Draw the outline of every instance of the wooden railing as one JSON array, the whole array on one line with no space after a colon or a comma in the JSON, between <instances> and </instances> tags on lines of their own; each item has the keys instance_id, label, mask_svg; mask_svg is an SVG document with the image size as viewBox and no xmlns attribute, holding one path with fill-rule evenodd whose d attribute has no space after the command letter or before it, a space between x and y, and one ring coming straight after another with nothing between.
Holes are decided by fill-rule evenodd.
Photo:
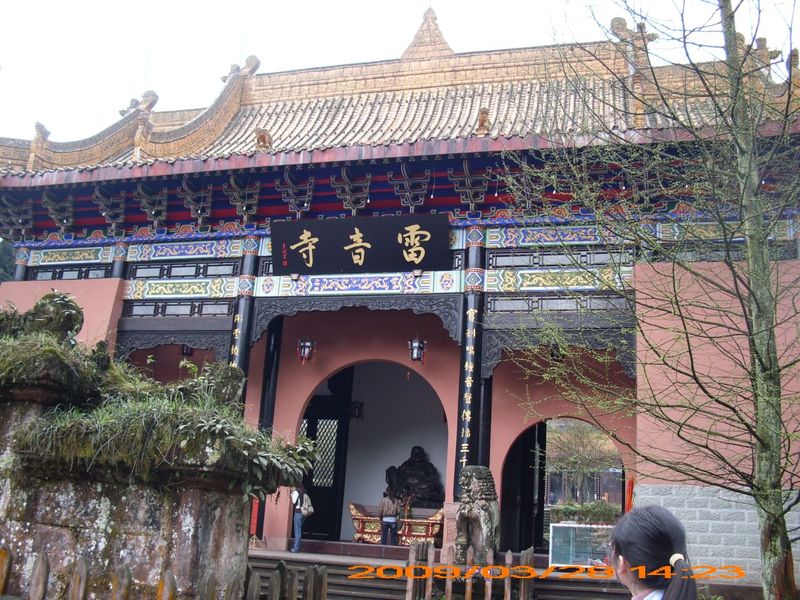
<instances>
[{"instance_id":1,"label":"wooden railing","mask_svg":"<svg viewBox=\"0 0 800 600\"><path fill-rule=\"evenodd\" d=\"M533 579L512 579L511 574L511 566L528 566L532 568L534 564L534 553L532 548L521 552L518 565L514 565L512 552L508 551L503 555L498 555L506 571L506 576L502 577L501 570L475 564L473 547L467 549L466 564L458 567L463 575L475 571L468 577L463 577L464 592L462 597L459 590L458 597L466 600L491 599L494 590L502 588L502 599L511 600L513 588L517 588L514 597L520 600L533 600ZM429 600L433 599L434 583L434 556L435 550L433 544L426 545L412 545L409 552L407 572L415 576L407 578L406 600ZM463 578L447 576L444 580L444 600L453 600L454 596L453 587L456 581L460 582ZM455 566L454 546L449 546L442 554L441 564L448 566ZM486 561L487 565L496 566L494 552L490 550ZM420 566L423 576L417 576L413 567ZM477 581L482 581L482 594L476 590Z\"/></svg>"},{"instance_id":2,"label":"wooden railing","mask_svg":"<svg viewBox=\"0 0 800 600\"><path fill-rule=\"evenodd\" d=\"M628 596L618 584L602 585L598 582L587 581L580 584L558 579L528 579L511 577L512 567L526 566L534 569L534 554L532 549L521 552L519 562L515 564L510 551L496 557L491 551L487 557L486 566L475 565L473 548L468 548L466 565L459 565L459 577L442 577L442 572L433 570L454 566L454 551L451 545L443 553L442 560L437 564L434 559L435 551L433 544L415 544L410 547L407 565L400 567L406 580L405 600L431 600L442 597L442 589L436 589L435 582L444 587L444 600L452 600L456 597L466 600L487 600L500 596L504 599L533 600L541 596L564 598L623 598ZM316 565L300 568L289 568L284 561L279 561L267 580L268 600L328 600L328 572L325 566ZM36 554L26 596L6 596L12 565L12 554L8 547L0 546L0 600L43 600L47 598L50 563L46 554ZM244 590L244 600L258 600L261 592L261 577L249 568L244 580L229 583L225 589L220 589L213 571L206 572L199 584L194 597L200 600L236 600L240 590ZM69 600L86 600L89 586L89 567L85 558L78 558L73 564L63 597ZM134 593L131 572L127 566L122 566L114 573L108 597L114 600L126 600ZM156 585L153 594L156 600L176 600L179 593L171 570L165 570Z\"/></svg>"}]
</instances>

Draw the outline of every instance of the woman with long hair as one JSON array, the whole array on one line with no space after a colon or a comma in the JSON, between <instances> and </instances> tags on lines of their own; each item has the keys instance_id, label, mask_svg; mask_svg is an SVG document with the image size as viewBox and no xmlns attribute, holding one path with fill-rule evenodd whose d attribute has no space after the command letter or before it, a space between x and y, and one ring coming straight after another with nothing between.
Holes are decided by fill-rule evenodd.
<instances>
[{"instance_id":1,"label":"woman with long hair","mask_svg":"<svg viewBox=\"0 0 800 600\"><path fill-rule=\"evenodd\" d=\"M697 600L696 584L687 557L685 530L679 520L668 510L658 505L636 508L622 516L613 529L610 540L612 565L620 582L628 588L634 600Z\"/></svg>"},{"instance_id":2,"label":"woman with long hair","mask_svg":"<svg viewBox=\"0 0 800 600\"><path fill-rule=\"evenodd\" d=\"M310 506L310 499L302 483L300 483L290 492L290 499L293 505L293 518L294 542L290 551L296 553L300 551L300 546L302 538L302 525Z\"/></svg>"}]
</instances>

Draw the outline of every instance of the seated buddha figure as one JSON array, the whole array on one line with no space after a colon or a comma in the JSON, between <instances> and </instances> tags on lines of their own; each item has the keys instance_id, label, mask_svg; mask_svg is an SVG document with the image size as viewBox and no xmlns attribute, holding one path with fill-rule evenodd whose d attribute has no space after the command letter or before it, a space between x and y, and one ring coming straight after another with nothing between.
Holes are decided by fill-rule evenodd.
<instances>
[{"instance_id":1,"label":"seated buddha figure","mask_svg":"<svg viewBox=\"0 0 800 600\"><path fill-rule=\"evenodd\" d=\"M432 463L427 460L425 450L420 446L414 446L411 451L411 456L398 467L391 466L386 471L386 480L390 491L394 493L396 497L400 498L404 496L413 495L411 506L419 508L441 508L444 500L444 492L438 471Z\"/></svg>"}]
</instances>

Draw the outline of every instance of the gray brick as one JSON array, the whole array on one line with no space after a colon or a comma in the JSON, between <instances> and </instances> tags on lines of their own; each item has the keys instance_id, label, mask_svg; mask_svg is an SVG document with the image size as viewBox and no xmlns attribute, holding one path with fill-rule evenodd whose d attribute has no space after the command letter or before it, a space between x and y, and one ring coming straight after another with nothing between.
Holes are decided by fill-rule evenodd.
<instances>
[{"instance_id":1,"label":"gray brick","mask_svg":"<svg viewBox=\"0 0 800 600\"><path fill-rule=\"evenodd\" d=\"M757 516L752 500L742 495L709 487L680 485L636 485L637 506L652 504L664 506L673 511L686 527L689 556L695 565L706 564L714 566L731 564L740 566L748 576L740 582L759 583L761 568ZM791 527L800 524L800 506L787 516L787 525ZM800 541L795 545L796 569L800 574Z\"/></svg>"},{"instance_id":2,"label":"gray brick","mask_svg":"<svg viewBox=\"0 0 800 600\"><path fill-rule=\"evenodd\" d=\"M687 497L684 505L688 508L709 508L709 498L705 497Z\"/></svg>"},{"instance_id":3,"label":"gray brick","mask_svg":"<svg viewBox=\"0 0 800 600\"><path fill-rule=\"evenodd\" d=\"M747 540L746 536L739 535L732 533L721 535L723 545L733 547L746 545Z\"/></svg>"},{"instance_id":4,"label":"gray brick","mask_svg":"<svg viewBox=\"0 0 800 600\"><path fill-rule=\"evenodd\" d=\"M716 522L712 522L708 523L709 531L713 533L727 533L731 531L731 524L724 522L718 521Z\"/></svg>"},{"instance_id":5,"label":"gray brick","mask_svg":"<svg viewBox=\"0 0 800 600\"><path fill-rule=\"evenodd\" d=\"M725 511L717 510L701 510L697 511L696 518L700 520L717 521L726 520Z\"/></svg>"},{"instance_id":6,"label":"gray brick","mask_svg":"<svg viewBox=\"0 0 800 600\"><path fill-rule=\"evenodd\" d=\"M734 531L738 534L748 534L752 535L757 533L757 528L753 525L755 524L738 521L733 524ZM724 525L729 526L729 523Z\"/></svg>"},{"instance_id":7,"label":"gray brick","mask_svg":"<svg viewBox=\"0 0 800 600\"><path fill-rule=\"evenodd\" d=\"M748 535L746 538L747 545L756 548L760 548L761 540L759 535Z\"/></svg>"},{"instance_id":8,"label":"gray brick","mask_svg":"<svg viewBox=\"0 0 800 600\"><path fill-rule=\"evenodd\" d=\"M757 558L758 554L757 549L747 546L737 546L739 547L732 548L733 556L738 559L743 558Z\"/></svg>"},{"instance_id":9,"label":"gray brick","mask_svg":"<svg viewBox=\"0 0 800 600\"><path fill-rule=\"evenodd\" d=\"M662 497L663 505L673 511L685 508L687 507L686 498L678 496L671 497Z\"/></svg>"},{"instance_id":10,"label":"gray brick","mask_svg":"<svg viewBox=\"0 0 800 600\"><path fill-rule=\"evenodd\" d=\"M707 534L701 538L702 542L707 545L727 545L729 542L724 538L727 537L717 534Z\"/></svg>"},{"instance_id":11,"label":"gray brick","mask_svg":"<svg viewBox=\"0 0 800 600\"><path fill-rule=\"evenodd\" d=\"M717 523L711 523L703 521L695 521L690 523L686 523L685 526L688 535L693 534L705 534L711 532L715 532L711 527L713 525L717 525ZM716 531L716 533L721 533L724 531Z\"/></svg>"}]
</instances>

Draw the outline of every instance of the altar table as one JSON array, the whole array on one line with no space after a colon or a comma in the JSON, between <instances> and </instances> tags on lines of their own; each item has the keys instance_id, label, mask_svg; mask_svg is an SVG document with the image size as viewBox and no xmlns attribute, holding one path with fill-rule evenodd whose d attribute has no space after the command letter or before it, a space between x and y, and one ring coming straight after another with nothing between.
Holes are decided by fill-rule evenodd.
<instances>
[{"instance_id":1,"label":"altar table","mask_svg":"<svg viewBox=\"0 0 800 600\"><path fill-rule=\"evenodd\" d=\"M411 518L406 519L398 518L398 544L407 546L414 542L421 543L431 543L441 538L441 530L444 514L443 509L413 509ZM377 507L366 506L350 502L348 506L355 531L352 541L366 543L379 544L381 540L381 520L377 515Z\"/></svg>"}]
</instances>

